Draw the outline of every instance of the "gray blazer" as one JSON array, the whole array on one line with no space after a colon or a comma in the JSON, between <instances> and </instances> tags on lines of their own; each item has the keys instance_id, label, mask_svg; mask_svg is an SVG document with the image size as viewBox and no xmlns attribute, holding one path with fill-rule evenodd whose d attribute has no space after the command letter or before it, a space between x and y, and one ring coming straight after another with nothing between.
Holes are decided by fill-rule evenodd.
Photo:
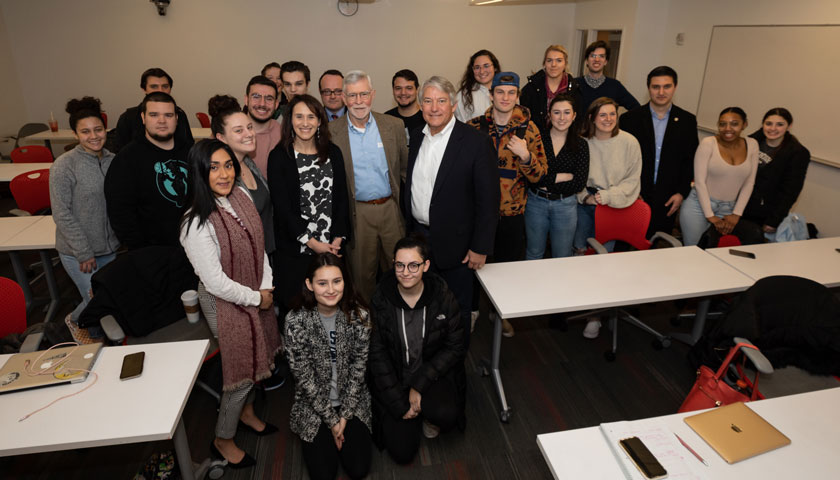
<instances>
[{"instance_id":1,"label":"gray blazer","mask_svg":"<svg viewBox=\"0 0 840 480\"><path fill-rule=\"evenodd\" d=\"M290 414L290 429L306 442L313 442L321 423L330 428L344 418L349 420L357 416L371 431L371 397L365 380L371 331L368 312L364 311L361 319L353 317L349 323L344 313L339 310L336 317L336 362L339 398L341 402L339 413L332 408L329 399L332 370L327 333L322 324L317 310L295 310L286 315L285 351L295 382L294 402Z\"/></svg>"}]
</instances>

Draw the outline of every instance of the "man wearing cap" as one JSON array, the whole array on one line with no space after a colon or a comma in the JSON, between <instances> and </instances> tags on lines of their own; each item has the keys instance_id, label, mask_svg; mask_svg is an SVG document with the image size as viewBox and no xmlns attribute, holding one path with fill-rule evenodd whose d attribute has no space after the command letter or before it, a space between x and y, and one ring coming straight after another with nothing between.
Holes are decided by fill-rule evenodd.
<instances>
[{"instance_id":1,"label":"man wearing cap","mask_svg":"<svg viewBox=\"0 0 840 480\"><path fill-rule=\"evenodd\" d=\"M530 119L530 114L527 108L517 105L519 94L519 76L512 72L499 72L494 77L491 88L492 106L481 116L471 119L468 124L488 134L497 152L501 199L500 206L500 220L496 231L493 254L489 262L505 262L522 260L524 256L525 238L525 227L524 214L527 197L528 182L537 183L547 171L547 163L540 134L537 127ZM513 335L513 327L505 320L503 333L509 337Z\"/></svg>"}]
</instances>

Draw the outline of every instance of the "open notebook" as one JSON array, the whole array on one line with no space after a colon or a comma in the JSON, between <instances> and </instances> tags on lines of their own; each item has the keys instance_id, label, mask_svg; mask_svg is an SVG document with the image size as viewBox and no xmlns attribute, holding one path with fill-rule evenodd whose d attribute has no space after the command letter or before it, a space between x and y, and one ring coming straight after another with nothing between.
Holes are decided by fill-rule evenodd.
<instances>
[{"instance_id":1,"label":"open notebook","mask_svg":"<svg viewBox=\"0 0 840 480\"><path fill-rule=\"evenodd\" d=\"M636 436L640 439L666 470L668 479L691 480L703 480L708 479L699 468L704 468L678 441L673 432L661 421L645 420L641 421L624 421L600 424L600 428L603 435L620 466L627 480L646 480L619 444L620 439Z\"/></svg>"}]
</instances>

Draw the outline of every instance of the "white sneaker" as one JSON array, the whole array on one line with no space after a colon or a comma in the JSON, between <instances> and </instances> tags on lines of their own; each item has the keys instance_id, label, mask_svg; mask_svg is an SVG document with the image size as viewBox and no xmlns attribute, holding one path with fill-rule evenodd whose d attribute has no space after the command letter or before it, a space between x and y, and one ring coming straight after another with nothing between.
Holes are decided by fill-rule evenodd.
<instances>
[{"instance_id":1,"label":"white sneaker","mask_svg":"<svg viewBox=\"0 0 840 480\"><path fill-rule=\"evenodd\" d=\"M425 420L424 420L422 425L423 431L424 436L428 439L434 439L439 435L440 431L440 427L434 425Z\"/></svg>"},{"instance_id":2,"label":"white sneaker","mask_svg":"<svg viewBox=\"0 0 840 480\"><path fill-rule=\"evenodd\" d=\"M598 320L589 320L583 332L583 337L590 339L594 339L598 337L601 326L601 322Z\"/></svg>"},{"instance_id":3,"label":"white sneaker","mask_svg":"<svg viewBox=\"0 0 840 480\"><path fill-rule=\"evenodd\" d=\"M512 325L507 319L502 319L502 335L507 338L511 338L515 335L515 331ZM490 312L489 316L491 323L495 323L496 318L498 318L498 314L495 312Z\"/></svg>"},{"instance_id":4,"label":"white sneaker","mask_svg":"<svg viewBox=\"0 0 840 480\"><path fill-rule=\"evenodd\" d=\"M470 328L471 333L474 332L475 324L479 316L479 311L471 311L471 330Z\"/></svg>"}]
</instances>

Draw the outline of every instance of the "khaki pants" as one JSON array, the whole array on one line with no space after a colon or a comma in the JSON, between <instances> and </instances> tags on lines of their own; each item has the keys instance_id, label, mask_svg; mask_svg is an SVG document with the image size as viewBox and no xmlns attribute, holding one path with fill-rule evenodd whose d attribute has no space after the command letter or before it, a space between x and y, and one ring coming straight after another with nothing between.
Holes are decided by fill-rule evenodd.
<instances>
[{"instance_id":1,"label":"khaki pants","mask_svg":"<svg viewBox=\"0 0 840 480\"><path fill-rule=\"evenodd\" d=\"M394 246L404 235L404 226L397 202L392 199L380 205L355 202L356 215L352 243L352 248L348 249L349 262L356 291L360 294L365 301L370 301L376 286L376 276L380 266L380 259L384 259L384 263L391 267L394 259Z\"/></svg>"}]
</instances>

